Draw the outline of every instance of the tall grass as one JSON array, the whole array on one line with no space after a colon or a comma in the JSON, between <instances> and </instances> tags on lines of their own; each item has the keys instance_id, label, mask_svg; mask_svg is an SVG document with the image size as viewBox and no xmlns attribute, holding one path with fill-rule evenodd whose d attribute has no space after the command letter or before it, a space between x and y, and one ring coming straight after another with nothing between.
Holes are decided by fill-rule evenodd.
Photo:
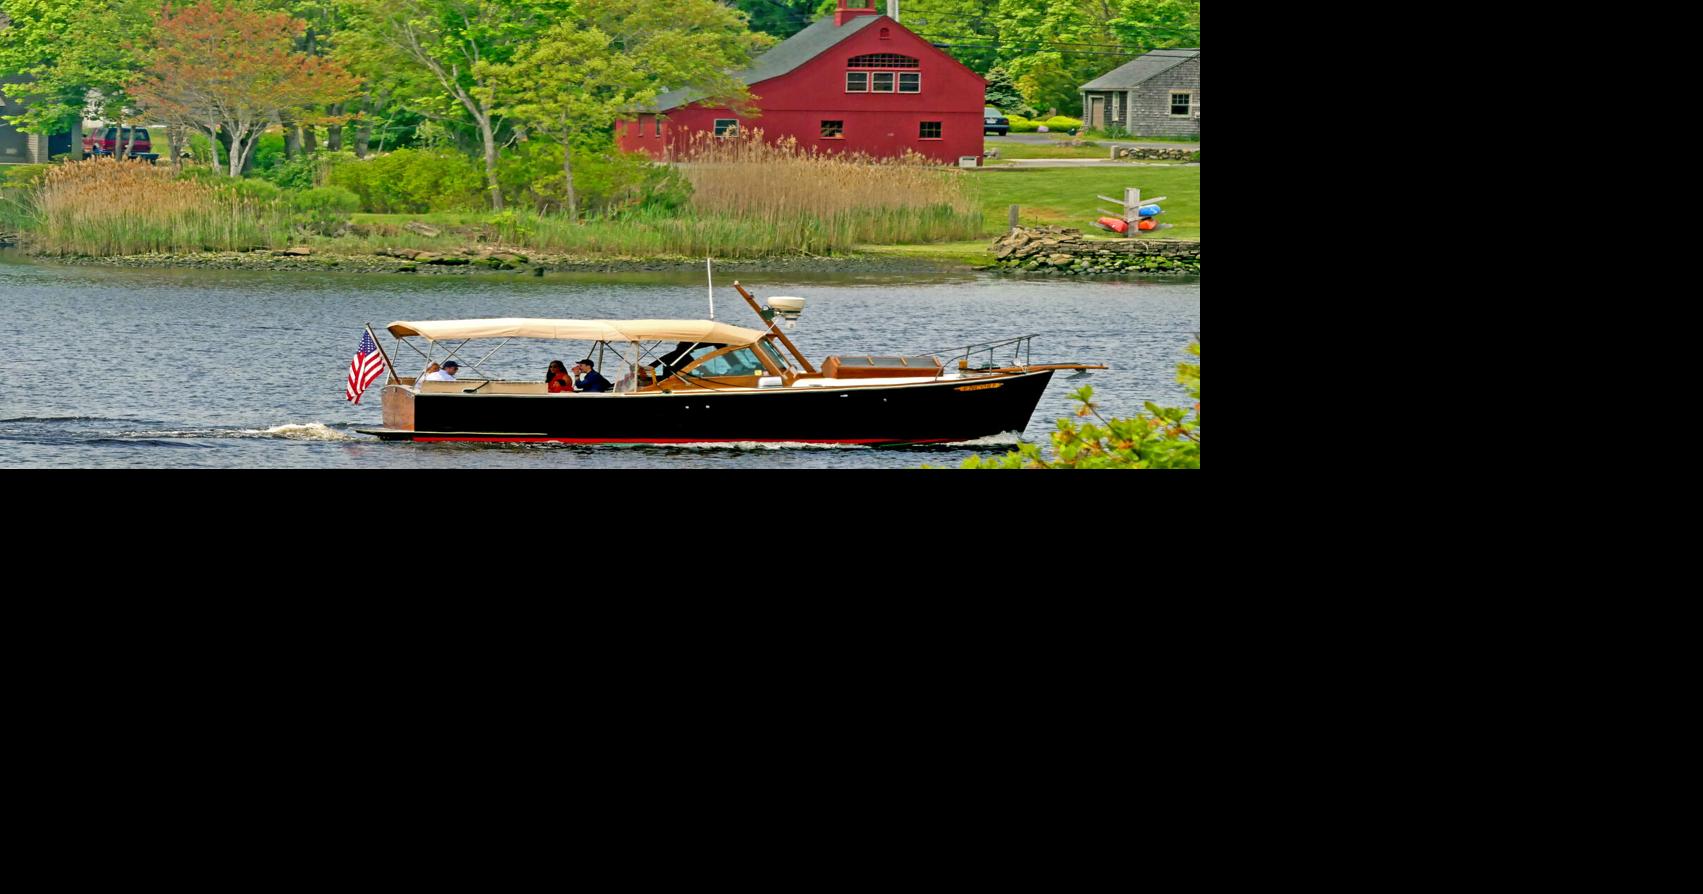
<instances>
[{"instance_id":1,"label":"tall grass","mask_svg":"<svg viewBox=\"0 0 1703 894\"><path fill-rule=\"evenodd\" d=\"M963 173L911 152L901 158L876 158L859 154L826 154L800 148L792 137L767 142L759 129L729 139L698 134L679 165L694 188L691 205L698 220L691 236L703 239L715 233L711 222L737 221L755 246L770 254L784 252L789 235L796 251L830 253L860 243L912 243L973 239L981 234L981 207L966 186Z\"/></svg>"},{"instance_id":2,"label":"tall grass","mask_svg":"<svg viewBox=\"0 0 1703 894\"><path fill-rule=\"evenodd\" d=\"M277 200L243 196L239 192L195 181L174 178L169 168L111 159L95 159L61 165L48 172L36 202L37 215L32 227L31 242L38 250L62 255L115 256L154 252L239 251L287 245L291 236L291 219L288 210Z\"/></svg>"},{"instance_id":3,"label":"tall grass","mask_svg":"<svg viewBox=\"0 0 1703 894\"><path fill-rule=\"evenodd\" d=\"M800 254L827 255L842 252L859 243L926 242L949 240L966 229L963 214L935 205L924 209L879 209L851 210L824 217L800 213L753 217L694 214L679 217L656 211L627 214L618 219L574 223L560 217L525 214L504 215L495 220L496 234L503 243L574 255L630 257L684 256L747 259ZM973 236L980 224L979 210L971 220L968 232Z\"/></svg>"}]
</instances>

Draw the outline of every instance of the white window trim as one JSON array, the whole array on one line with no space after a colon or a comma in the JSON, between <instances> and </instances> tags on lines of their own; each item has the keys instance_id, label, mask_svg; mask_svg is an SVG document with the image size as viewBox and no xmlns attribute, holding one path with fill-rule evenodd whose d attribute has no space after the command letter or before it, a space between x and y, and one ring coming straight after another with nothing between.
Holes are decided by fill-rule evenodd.
<instances>
[{"instance_id":1,"label":"white window trim","mask_svg":"<svg viewBox=\"0 0 1703 894\"><path fill-rule=\"evenodd\" d=\"M869 84L871 93L897 93L898 71L873 71L869 73L870 75ZM885 74L891 77L891 89L883 90L876 89L876 76Z\"/></svg>"},{"instance_id":2,"label":"white window trim","mask_svg":"<svg viewBox=\"0 0 1703 894\"><path fill-rule=\"evenodd\" d=\"M862 71L856 71L854 72L847 72L847 77L845 87L845 92L850 93L869 93L871 80L869 76L872 72ZM851 76L859 74L864 75L864 88L859 90L852 89L851 84Z\"/></svg>"},{"instance_id":3,"label":"white window trim","mask_svg":"<svg viewBox=\"0 0 1703 894\"><path fill-rule=\"evenodd\" d=\"M713 119L712 135L724 138L729 135L721 126L724 121L731 125L731 130L737 132L739 125L737 119Z\"/></svg>"},{"instance_id":4,"label":"white window trim","mask_svg":"<svg viewBox=\"0 0 1703 894\"><path fill-rule=\"evenodd\" d=\"M1197 104L1196 91L1190 90L1178 90L1174 89L1167 92L1167 109L1169 117L1181 119L1191 119ZM1180 94L1186 94L1189 98L1189 110L1179 114L1174 111L1173 97Z\"/></svg>"},{"instance_id":5,"label":"white window trim","mask_svg":"<svg viewBox=\"0 0 1703 894\"><path fill-rule=\"evenodd\" d=\"M900 78L896 80L897 92L909 94L921 94L921 72L899 72ZM912 90L903 90L903 75L913 75L916 80L916 89Z\"/></svg>"}]
</instances>

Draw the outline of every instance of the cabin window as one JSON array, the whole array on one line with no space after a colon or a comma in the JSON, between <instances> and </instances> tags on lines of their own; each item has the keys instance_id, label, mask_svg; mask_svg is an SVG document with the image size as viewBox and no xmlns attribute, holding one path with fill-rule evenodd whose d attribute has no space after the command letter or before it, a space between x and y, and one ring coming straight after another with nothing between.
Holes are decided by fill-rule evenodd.
<instances>
[{"instance_id":1,"label":"cabin window","mask_svg":"<svg viewBox=\"0 0 1703 894\"><path fill-rule=\"evenodd\" d=\"M842 119L833 121L821 121L821 137L824 139L839 139L843 138L844 123Z\"/></svg>"},{"instance_id":2,"label":"cabin window","mask_svg":"<svg viewBox=\"0 0 1703 894\"><path fill-rule=\"evenodd\" d=\"M920 73L910 72L902 72L898 74L899 93L920 93Z\"/></svg>"},{"instance_id":3,"label":"cabin window","mask_svg":"<svg viewBox=\"0 0 1703 894\"><path fill-rule=\"evenodd\" d=\"M736 119L715 119L714 124L714 136L719 137L738 136L738 123Z\"/></svg>"},{"instance_id":4,"label":"cabin window","mask_svg":"<svg viewBox=\"0 0 1703 894\"><path fill-rule=\"evenodd\" d=\"M1192 98L1192 94L1188 92L1180 92L1172 91L1170 95L1170 114L1174 116L1185 116L1189 115Z\"/></svg>"},{"instance_id":5,"label":"cabin window","mask_svg":"<svg viewBox=\"0 0 1703 894\"><path fill-rule=\"evenodd\" d=\"M872 81L871 92L889 93L894 92L894 81L895 73L891 72L873 72L871 79Z\"/></svg>"},{"instance_id":6,"label":"cabin window","mask_svg":"<svg viewBox=\"0 0 1703 894\"><path fill-rule=\"evenodd\" d=\"M850 93L855 92L859 93L868 92L868 78L869 76L867 72L848 72L846 76L846 92Z\"/></svg>"},{"instance_id":7,"label":"cabin window","mask_svg":"<svg viewBox=\"0 0 1703 894\"><path fill-rule=\"evenodd\" d=\"M923 139L940 139L942 136L942 122L934 121L925 121L920 123L920 131L919 136Z\"/></svg>"},{"instance_id":8,"label":"cabin window","mask_svg":"<svg viewBox=\"0 0 1703 894\"><path fill-rule=\"evenodd\" d=\"M742 348L708 359L685 374L692 377L714 378L748 376L758 376L768 374L755 354L750 348Z\"/></svg>"}]
</instances>

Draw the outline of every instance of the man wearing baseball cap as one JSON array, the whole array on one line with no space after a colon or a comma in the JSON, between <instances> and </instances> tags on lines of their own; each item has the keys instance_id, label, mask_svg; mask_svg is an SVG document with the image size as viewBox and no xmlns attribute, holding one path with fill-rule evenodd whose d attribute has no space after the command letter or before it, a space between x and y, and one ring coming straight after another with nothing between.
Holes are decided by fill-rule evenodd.
<instances>
[{"instance_id":1,"label":"man wearing baseball cap","mask_svg":"<svg viewBox=\"0 0 1703 894\"><path fill-rule=\"evenodd\" d=\"M459 369L459 363L452 359L444 363L441 369L430 372L422 378L422 381L443 381L452 382L456 381L455 376Z\"/></svg>"}]
</instances>

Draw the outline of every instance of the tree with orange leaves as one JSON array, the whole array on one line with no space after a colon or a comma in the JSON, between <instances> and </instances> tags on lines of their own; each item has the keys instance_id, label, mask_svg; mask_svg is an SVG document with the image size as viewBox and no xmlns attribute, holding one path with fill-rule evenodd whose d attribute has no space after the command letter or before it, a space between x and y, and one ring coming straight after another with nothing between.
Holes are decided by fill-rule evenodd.
<instances>
[{"instance_id":1,"label":"tree with orange leaves","mask_svg":"<svg viewBox=\"0 0 1703 894\"><path fill-rule=\"evenodd\" d=\"M283 13L265 14L203 0L190 7L161 10L153 32L146 74L133 85L132 93L155 115L196 129L210 136L218 169L218 133L222 129L229 138L228 174L240 176L262 133L281 113L297 112L300 119L310 108L342 102L356 94L360 81L335 61L295 51L295 41L303 32L306 24Z\"/></svg>"}]
</instances>

